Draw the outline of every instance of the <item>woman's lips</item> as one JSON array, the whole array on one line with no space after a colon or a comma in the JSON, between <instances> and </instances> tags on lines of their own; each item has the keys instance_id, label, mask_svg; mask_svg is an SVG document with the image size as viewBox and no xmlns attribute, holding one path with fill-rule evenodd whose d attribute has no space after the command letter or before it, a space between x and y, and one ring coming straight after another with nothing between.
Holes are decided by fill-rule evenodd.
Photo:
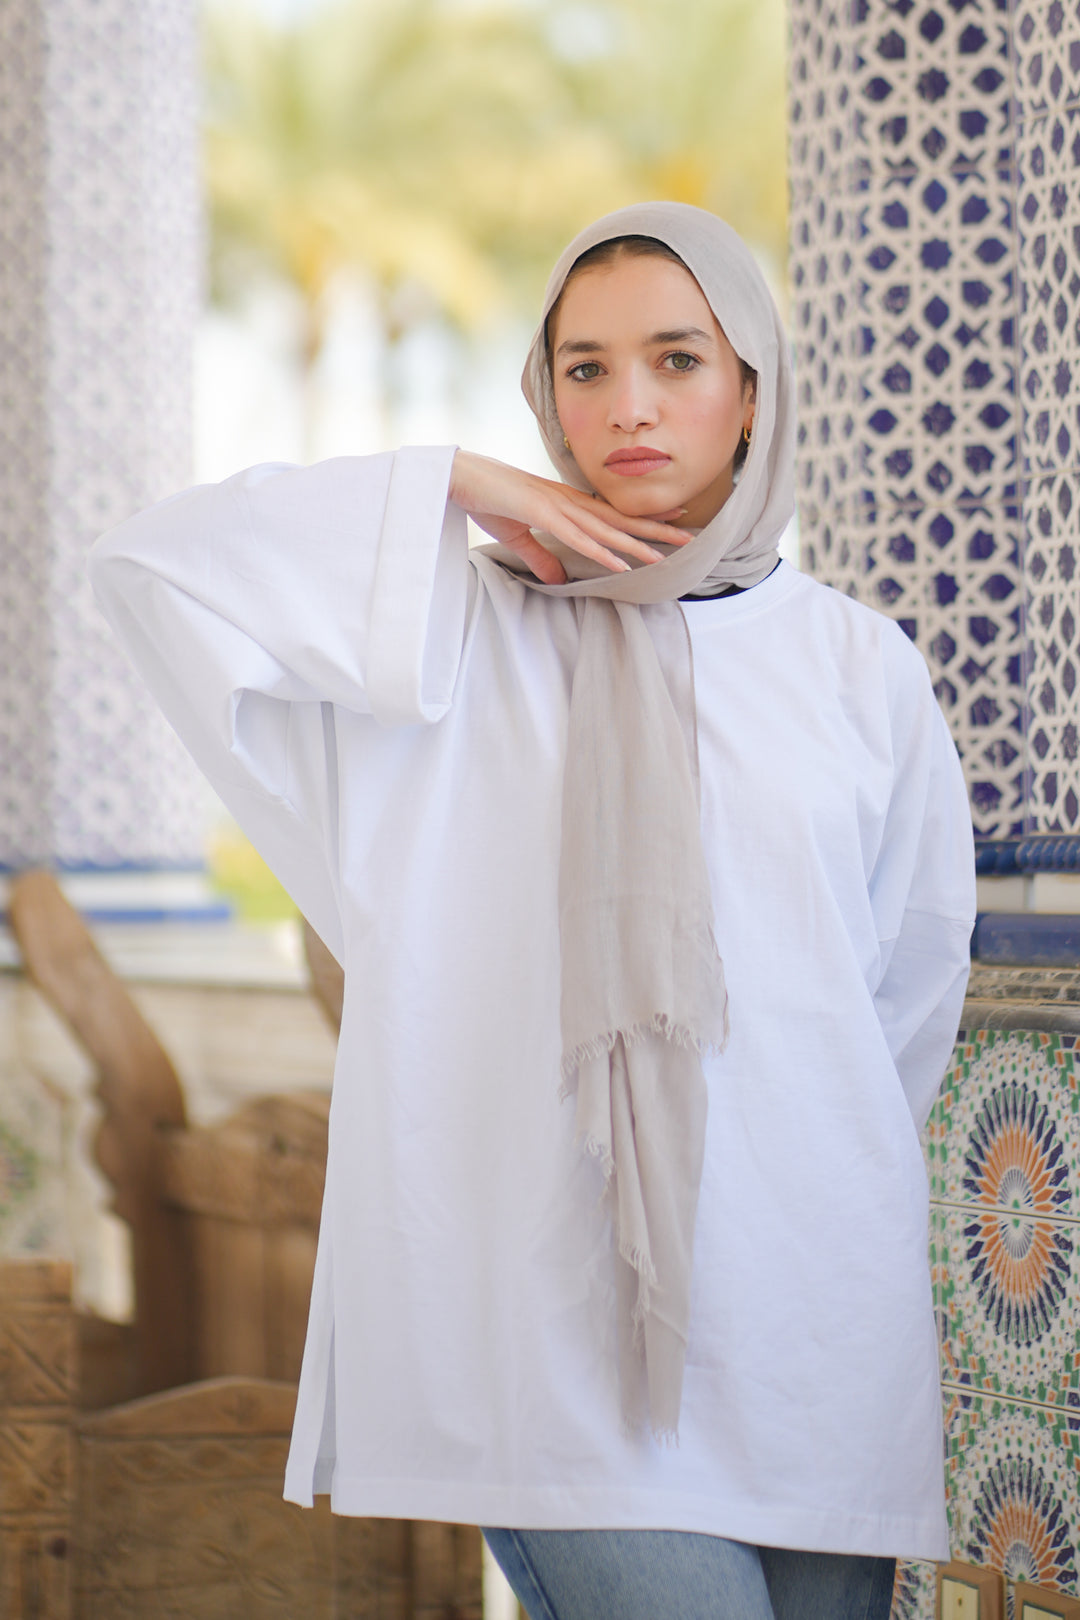
<instances>
[{"instance_id":1,"label":"woman's lips","mask_svg":"<svg viewBox=\"0 0 1080 1620\"><path fill-rule=\"evenodd\" d=\"M638 476L670 465L671 457L664 453L649 447L636 447L632 449L619 450L611 453L606 459L604 464L607 469L622 476Z\"/></svg>"}]
</instances>

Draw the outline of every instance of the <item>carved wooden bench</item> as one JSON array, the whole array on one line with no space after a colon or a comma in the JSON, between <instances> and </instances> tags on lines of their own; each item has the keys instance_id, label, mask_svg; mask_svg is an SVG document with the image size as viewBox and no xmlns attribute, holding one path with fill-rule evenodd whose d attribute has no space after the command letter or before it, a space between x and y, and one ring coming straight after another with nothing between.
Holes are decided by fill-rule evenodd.
<instances>
[{"instance_id":1,"label":"carved wooden bench","mask_svg":"<svg viewBox=\"0 0 1080 1620\"><path fill-rule=\"evenodd\" d=\"M323 1501L310 1513L281 1500L281 1483L296 1393L292 1383L232 1377L196 1383L96 1412L78 1411L78 1333L70 1298L70 1267L61 1261L0 1262L0 1614L10 1620L412 1620L481 1620L478 1532L469 1527L332 1517Z\"/></svg>"},{"instance_id":2,"label":"carved wooden bench","mask_svg":"<svg viewBox=\"0 0 1080 1620\"><path fill-rule=\"evenodd\" d=\"M114 1207L132 1228L136 1321L128 1328L72 1309L70 1268L60 1261L0 1262L0 1616L12 1620L415 1620L481 1620L481 1537L470 1527L333 1517L324 1504L306 1513L280 1498L311 1284L325 1165L328 1097L309 1095L263 1098L213 1129L188 1126L180 1082L166 1052L49 874L27 872L12 883L9 913L27 971L97 1065L103 1116L95 1153L113 1188ZM340 1015L339 969L312 944L316 983L331 1020Z\"/></svg>"}]
</instances>

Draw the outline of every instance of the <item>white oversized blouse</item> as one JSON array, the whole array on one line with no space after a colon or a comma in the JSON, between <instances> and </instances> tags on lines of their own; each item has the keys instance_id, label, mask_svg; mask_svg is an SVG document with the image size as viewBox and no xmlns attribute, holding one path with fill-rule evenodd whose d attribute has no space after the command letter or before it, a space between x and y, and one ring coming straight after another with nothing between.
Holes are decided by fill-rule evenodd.
<instances>
[{"instance_id":1,"label":"white oversized blouse","mask_svg":"<svg viewBox=\"0 0 1080 1620\"><path fill-rule=\"evenodd\" d=\"M918 1136L945 1067L961 1010L974 905L971 823L957 757L919 655L894 623L783 565L748 593L684 606L693 645L701 765L703 833L730 996L731 1042L706 1064L709 1109L679 1446L623 1434L616 1385L612 1238L596 1169L574 1145L573 1104L559 1100L559 949L556 905L563 757L578 624L573 602L535 593L467 547L464 514L446 501L452 449L417 449L296 469L269 465L175 497L113 530L95 545L91 574L104 611L190 752L346 970L346 998L332 1102L324 1215L285 1495L303 1504L329 1489L336 1511L514 1526L675 1528L794 1548L946 1558L939 1375L927 1258L927 1185Z\"/></svg>"}]
</instances>

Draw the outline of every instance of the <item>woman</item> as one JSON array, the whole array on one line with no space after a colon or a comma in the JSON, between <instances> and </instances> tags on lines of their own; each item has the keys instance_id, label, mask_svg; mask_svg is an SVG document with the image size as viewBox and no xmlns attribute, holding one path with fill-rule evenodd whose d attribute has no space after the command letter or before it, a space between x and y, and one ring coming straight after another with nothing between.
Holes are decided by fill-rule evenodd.
<instances>
[{"instance_id":1,"label":"woman","mask_svg":"<svg viewBox=\"0 0 1080 1620\"><path fill-rule=\"evenodd\" d=\"M974 905L970 820L955 753L919 655L894 624L780 564L775 547L792 511L794 422L789 357L778 317L752 257L727 226L694 208L657 203L621 210L585 230L556 265L523 382L563 484L450 450L414 450L299 469L258 468L135 517L98 543L93 574L102 605L171 720L219 792L347 970L347 991L331 1117L327 1191L286 1494L303 1504L327 1489L338 1512L479 1522L533 1618L725 1615L750 1620L887 1615L894 1557L946 1558L937 1359L927 1263L927 1191L918 1137L956 1033ZM504 544L469 555L464 510Z\"/></svg>"}]
</instances>

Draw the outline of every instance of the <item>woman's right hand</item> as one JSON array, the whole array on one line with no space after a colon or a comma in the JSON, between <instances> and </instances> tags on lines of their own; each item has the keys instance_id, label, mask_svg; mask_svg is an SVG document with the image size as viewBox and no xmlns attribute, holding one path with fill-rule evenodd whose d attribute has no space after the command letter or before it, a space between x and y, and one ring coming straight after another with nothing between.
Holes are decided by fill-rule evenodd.
<instances>
[{"instance_id":1,"label":"woman's right hand","mask_svg":"<svg viewBox=\"0 0 1080 1620\"><path fill-rule=\"evenodd\" d=\"M568 578L560 561L536 538L535 529L549 534L573 550L616 572L628 571L631 566L617 551L646 563L662 560L662 554L646 544L646 538L682 546L693 537L665 520L682 515L680 509L651 518L626 516L604 501L558 481L545 479L484 456L458 450L453 460L449 498L464 509L484 531L517 553L543 584L563 584Z\"/></svg>"}]
</instances>

